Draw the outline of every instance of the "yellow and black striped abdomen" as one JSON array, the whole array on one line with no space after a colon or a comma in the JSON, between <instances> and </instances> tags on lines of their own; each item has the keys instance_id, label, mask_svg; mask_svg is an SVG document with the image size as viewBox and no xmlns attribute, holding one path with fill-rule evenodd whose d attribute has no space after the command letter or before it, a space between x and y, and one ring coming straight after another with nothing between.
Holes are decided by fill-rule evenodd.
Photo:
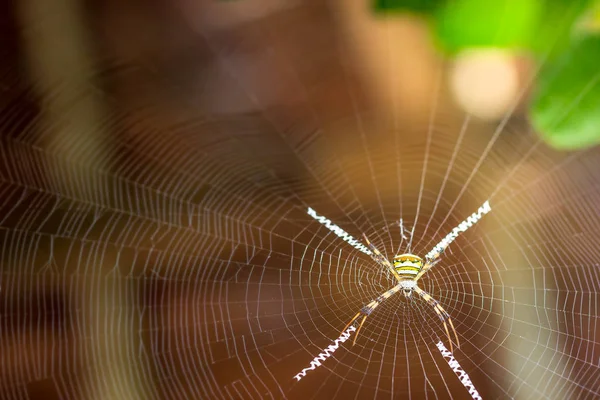
<instances>
[{"instance_id":1,"label":"yellow and black striped abdomen","mask_svg":"<svg viewBox=\"0 0 600 400\"><path fill-rule=\"evenodd\" d=\"M412 279L414 279L417 275L420 272L421 268L412 266L400 266L395 268L397 273L399 274L401 278Z\"/></svg>"},{"instance_id":2,"label":"yellow and black striped abdomen","mask_svg":"<svg viewBox=\"0 0 600 400\"><path fill-rule=\"evenodd\" d=\"M394 257L394 267L396 271L401 278L408 279L415 279L417 275L423 267L423 262L421 258L417 256L410 254L402 254Z\"/></svg>"}]
</instances>

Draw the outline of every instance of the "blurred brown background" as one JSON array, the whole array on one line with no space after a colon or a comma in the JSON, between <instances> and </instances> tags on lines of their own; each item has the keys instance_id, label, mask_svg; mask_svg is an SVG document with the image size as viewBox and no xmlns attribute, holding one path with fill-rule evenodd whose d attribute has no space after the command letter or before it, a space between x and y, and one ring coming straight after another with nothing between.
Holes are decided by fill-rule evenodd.
<instances>
[{"instance_id":1,"label":"blurred brown background","mask_svg":"<svg viewBox=\"0 0 600 400\"><path fill-rule=\"evenodd\" d=\"M395 220L416 227L412 250L422 255L489 197L494 209L481 225L458 241L422 283L453 317L463 345L457 357L484 398L591 398L599 395L598 240L598 151L559 154L546 148L530 130L521 112L536 74L526 57L513 59L515 90L493 115L467 115L451 94L457 65L434 51L424 22L412 16L374 18L362 2L256 0L222 1L11 0L1 4L0 127L0 234L2 267L0 301L0 397L13 399L322 398L467 398L467 393L434 348L439 336L445 341L440 321L426 304L393 298L369 318L355 347L347 346L297 384L293 379L362 306L392 285L371 260L334 237L304 213L309 205L357 237L364 232L391 257L400 239Z\"/></svg>"}]
</instances>

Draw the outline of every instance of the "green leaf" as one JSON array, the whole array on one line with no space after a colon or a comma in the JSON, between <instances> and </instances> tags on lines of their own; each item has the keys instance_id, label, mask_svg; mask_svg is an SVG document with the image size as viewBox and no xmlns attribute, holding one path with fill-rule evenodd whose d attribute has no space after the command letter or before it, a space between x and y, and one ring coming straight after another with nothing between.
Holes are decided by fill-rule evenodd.
<instances>
[{"instance_id":1,"label":"green leaf","mask_svg":"<svg viewBox=\"0 0 600 400\"><path fill-rule=\"evenodd\" d=\"M423 13L427 14L433 12L445 0L372 0L372 9L377 13L409 12L419 13Z\"/></svg>"},{"instance_id":2,"label":"green leaf","mask_svg":"<svg viewBox=\"0 0 600 400\"><path fill-rule=\"evenodd\" d=\"M538 23L535 34L531 43L531 50L540 57L546 60L551 59L565 52L570 45L572 40L572 34L576 23L588 8L591 2L590 0L546 0L541 19Z\"/></svg>"},{"instance_id":3,"label":"green leaf","mask_svg":"<svg viewBox=\"0 0 600 400\"><path fill-rule=\"evenodd\" d=\"M545 64L540 72L530 112L530 118L534 127L548 144L558 149L565 149L574 150L600 144L600 70L599 66L600 54L600 35L596 34L576 39L569 50L552 62Z\"/></svg>"},{"instance_id":4,"label":"green leaf","mask_svg":"<svg viewBox=\"0 0 600 400\"><path fill-rule=\"evenodd\" d=\"M541 59L550 59L565 51L569 45L575 25L593 1L589 0L457 0L448 3L439 9L435 16L434 34L440 47L448 53L455 54L467 48L480 47L489 47L528 51L536 55Z\"/></svg>"},{"instance_id":5,"label":"green leaf","mask_svg":"<svg viewBox=\"0 0 600 400\"><path fill-rule=\"evenodd\" d=\"M542 14L543 4L540 0L457 0L448 3L440 9L436 16L434 31L438 41L442 48L448 52L454 54L466 48L481 47L510 48L529 48L536 33L536 28Z\"/></svg>"}]
</instances>

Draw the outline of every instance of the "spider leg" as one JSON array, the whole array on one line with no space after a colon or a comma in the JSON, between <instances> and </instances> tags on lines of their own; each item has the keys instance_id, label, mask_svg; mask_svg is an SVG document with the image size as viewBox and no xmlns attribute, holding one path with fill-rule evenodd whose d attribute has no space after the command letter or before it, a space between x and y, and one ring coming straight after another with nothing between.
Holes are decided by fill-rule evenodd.
<instances>
[{"instance_id":1,"label":"spider leg","mask_svg":"<svg viewBox=\"0 0 600 400\"><path fill-rule=\"evenodd\" d=\"M355 344L359 333L366 319L384 300L388 298L402 289L402 286L399 284L383 293L374 300L369 303L360 310L350 321L344 328L342 331L342 333L351 325L362 315L364 315L360 323L353 341L353 345Z\"/></svg>"},{"instance_id":2,"label":"spider leg","mask_svg":"<svg viewBox=\"0 0 600 400\"><path fill-rule=\"evenodd\" d=\"M341 332L345 332L348 328L361 314L361 312L358 312L347 325L343 328Z\"/></svg>"},{"instance_id":3,"label":"spider leg","mask_svg":"<svg viewBox=\"0 0 600 400\"><path fill-rule=\"evenodd\" d=\"M430 260L426 258L425 260L425 264L421 270L417 275L415 279L417 281L431 268L440 261L442 261L438 258L439 259Z\"/></svg>"},{"instance_id":4,"label":"spider leg","mask_svg":"<svg viewBox=\"0 0 600 400\"><path fill-rule=\"evenodd\" d=\"M449 341L450 347L450 351L453 352L452 342L451 338L446 321L447 319L450 324L456 340L457 347L460 347L460 343L454 326L449 314L443 309L439 302L426 292L417 286L415 286L414 290L429 304L433 307L436 313L442 322Z\"/></svg>"},{"instance_id":5,"label":"spider leg","mask_svg":"<svg viewBox=\"0 0 600 400\"><path fill-rule=\"evenodd\" d=\"M401 281L401 278L395 269L386 257L372 244L363 232L363 236L367 244L370 248L372 250L373 254L372 258L378 263L383 266L389 269L395 278L399 281Z\"/></svg>"},{"instance_id":6,"label":"spider leg","mask_svg":"<svg viewBox=\"0 0 600 400\"><path fill-rule=\"evenodd\" d=\"M353 345L355 345L356 339L357 338L360 331L361 330L364 323L368 315L365 315L362 320L360 324L359 323L359 328L357 329L357 333L353 341Z\"/></svg>"},{"instance_id":7,"label":"spider leg","mask_svg":"<svg viewBox=\"0 0 600 400\"><path fill-rule=\"evenodd\" d=\"M465 232L475 224L486 214L492 210L487 200L478 210L462 222L448 234L444 238L444 239L435 246L425 257L426 263L416 279L417 280L439 261L439 259L448 247L461 233Z\"/></svg>"}]
</instances>

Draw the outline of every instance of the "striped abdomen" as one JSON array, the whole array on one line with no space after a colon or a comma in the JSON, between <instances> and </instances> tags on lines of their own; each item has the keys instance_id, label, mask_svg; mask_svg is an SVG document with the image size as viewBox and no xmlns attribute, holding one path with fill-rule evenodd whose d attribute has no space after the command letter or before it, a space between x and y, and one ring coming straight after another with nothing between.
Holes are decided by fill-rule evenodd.
<instances>
[{"instance_id":1,"label":"striped abdomen","mask_svg":"<svg viewBox=\"0 0 600 400\"><path fill-rule=\"evenodd\" d=\"M421 268L412 266L404 266L400 267L395 267L396 271L400 276L402 278L408 279L412 279L416 278L416 277L419 272Z\"/></svg>"},{"instance_id":2,"label":"striped abdomen","mask_svg":"<svg viewBox=\"0 0 600 400\"><path fill-rule=\"evenodd\" d=\"M415 279L417 275L423 267L423 262L421 258L412 254L402 254L394 257L394 267L399 276L404 279L410 280Z\"/></svg>"}]
</instances>

